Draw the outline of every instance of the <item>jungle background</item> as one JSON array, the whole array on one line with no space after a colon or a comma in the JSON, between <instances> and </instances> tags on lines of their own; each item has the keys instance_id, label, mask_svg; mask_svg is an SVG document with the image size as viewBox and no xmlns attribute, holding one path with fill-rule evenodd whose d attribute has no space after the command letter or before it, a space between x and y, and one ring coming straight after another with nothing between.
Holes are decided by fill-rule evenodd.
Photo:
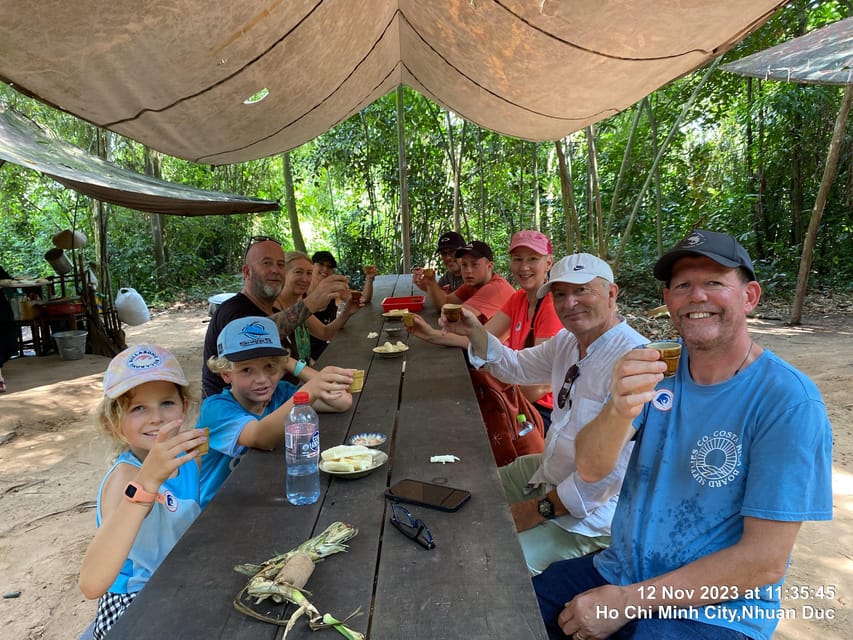
<instances>
[{"instance_id":1,"label":"jungle background","mask_svg":"<svg viewBox=\"0 0 853 640\"><path fill-rule=\"evenodd\" d=\"M238 290L243 249L249 236L263 233L280 239L289 248L333 251L341 267L358 285L361 264L377 264L382 272L404 271L432 260L436 240L442 231L456 227L466 238L488 241L495 250L497 270L508 276L506 247L513 231L538 227L553 239L556 257L582 249L610 259L625 293L641 303L659 299L649 268L659 254L695 227L733 232L751 253L766 295L789 297L793 290L803 244L843 92L842 88L753 80L706 67L669 84L622 113L555 142L537 143L500 136L464 121L409 89L402 90L402 102L392 93L316 139L287 153L237 165L206 166L168 157L23 96L0 84L0 101L81 148L127 168L193 186L280 201L281 211L273 214L191 217L152 215L95 202L34 171L7 163L0 168L0 263L13 275L46 276L54 273L44 257L56 232L73 227L88 236L83 262L95 264L102 290L111 296L120 287L135 287L150 305L206 297L217 292ZM846 135L818 234L810 280L810 291L849 289L853 264L851 205L853 201L853 137ZM850 0L820 2L797 0L723 57L724 64L853 14ZM412 264L402 264L401 199L408 205ZM398 122L405 122L406 181L401 191L398 149Z\"/></svg>"}]
</instances>

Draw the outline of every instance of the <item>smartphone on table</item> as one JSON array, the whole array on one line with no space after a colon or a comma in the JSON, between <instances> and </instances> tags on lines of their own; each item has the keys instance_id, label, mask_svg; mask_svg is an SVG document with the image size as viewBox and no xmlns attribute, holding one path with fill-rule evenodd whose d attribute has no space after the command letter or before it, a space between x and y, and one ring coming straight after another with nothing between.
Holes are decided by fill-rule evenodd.
<instances>
[{"instance_id":1,"label":"smartphone on table","mask_svg":"<svg viewBox=\"0 0 853 640\"><path fill-rule=\"evenodd\" d=\"M404 479L386 490L385 496L393 501L416 505L449 512L454 512L458 510L470 499L471 495L469 491L447 486L424 482L412 479Z\"/></svg>"}]
</instances>

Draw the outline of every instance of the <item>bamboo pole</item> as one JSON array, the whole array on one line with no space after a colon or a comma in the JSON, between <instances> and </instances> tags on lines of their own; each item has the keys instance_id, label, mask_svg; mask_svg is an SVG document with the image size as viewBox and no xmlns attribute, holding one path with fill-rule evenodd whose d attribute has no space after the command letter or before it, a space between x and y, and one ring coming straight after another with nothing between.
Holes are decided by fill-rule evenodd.
<instances>
[{"instance_id":1,"label":"bamboo pole","mask_svg":"<svg viewBox=\"0 0 853 640\"><path fill-rule=\"evenodd\" d=\"M790 324L797 325L801 323L804 302L818 229L825 207L829 192L837 172L838 162L848 116L853 100L853 85L847 85L836 121L820 186L813 209L802 252Z\"/></svg>"},{"instance_id":2,"label":"bamboo pole","mask_svg":"<svg viewBox=\"0 0 853 640\"><path fill-rule=\"evenodd\" d=\"M652 165L648 172L647 177L637 197L617 251L612 267L614 272L618 271L619 263L630 236L634 222L646 193L652 181L660 163L683 119L695 101L701 89L719 64L722 57L718 57L713 61L685 104L672 126L667 137L659 148Z\"/></svg>"}]
</instances>

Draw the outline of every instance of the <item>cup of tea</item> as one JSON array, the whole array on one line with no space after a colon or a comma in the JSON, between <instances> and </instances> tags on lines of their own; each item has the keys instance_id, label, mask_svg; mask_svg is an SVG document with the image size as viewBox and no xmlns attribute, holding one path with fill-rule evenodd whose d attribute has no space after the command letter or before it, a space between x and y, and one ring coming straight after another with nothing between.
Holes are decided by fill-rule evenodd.
<instances>
[{"instance_id":1,"label":"cup of tea","mask_svg":"<svg viewBox=\"0 0 853 640\"><path fill-rule=\"evenodd\" d=\"M378 269L376 266L372 265L365 265L363 268L363 273L368 276L372 275L374 276L378 275Z\"/></svg>"},{"instance_id":2,"label":"cup of tea","mask_svg":"<svg viewBox=\"0 0 853 640\"><path fill-rule=\"evenodd\" d=\"M362 296L362 291L349 289L349 293L352 299L355 303L360 303Z\"/></svg>"},{"instance_id":3,"label":"cup of tea","mask_svg":"<svg viewBox=\"0 0 853 640\"><path fill-rule=\"evenodd\" d=\"M664 377L670 377L676 374L681 353L682 345L674 341L657 341L646 344L644 348L654 349L660 354L660 358L666 363L666 369L664 373Z\"/></svg>"},{"instance_id":4,"label":"cup of tea","mask_svg":"<svg viewBox=\"0 0 853 640\"><path fill-rule=\"evenodd\" d=\"M415 322L414 319L415 313L407 312L402 315L402 319L403 323L406 327L410 328L414 327Z\"/></svg>"},{"instance_id":5,"label":"cup of tea","mask_svg":"<svg viewBox=\"0 0 853 640\"><path fill-rule=\"evenodd\" d=\"M434 278L435 276L435 269L433 268L423 268L423 273L425 277Z\"/></svg>"},{"instance_id":6,"label":"cup of tea","mask_svg":"<svg viewBox=\"0 0 853 640\"><path fill-rule=\"evenodd\" d=\"M209 428L205 427L206 428L202 428L204 434L207 439L201 444L193 449L198 451L201 457L209 452Z\"/></svg>"},{"instance_id":7,"label":"cup of tea","mask_svg":"<svg viewBox=\"0 0 853 640\"><path fill-rule=\"evenodd\" d=\"M442 310L444 315L448 322L460 322L462 315L461 317L462 304L455 304L449 303L443 305Z\"/></svg>"},{"instance_id":8,"label":"cup of tea","mask_svg":"<svg viewBox=\"0 0 853 640\"><path fill-rule=\"evenodd\" d=\"M364 382L364 370L353 370L353 381L348 389L349 393L357 393L362 391Z\"/></svg>"}]
</instances>

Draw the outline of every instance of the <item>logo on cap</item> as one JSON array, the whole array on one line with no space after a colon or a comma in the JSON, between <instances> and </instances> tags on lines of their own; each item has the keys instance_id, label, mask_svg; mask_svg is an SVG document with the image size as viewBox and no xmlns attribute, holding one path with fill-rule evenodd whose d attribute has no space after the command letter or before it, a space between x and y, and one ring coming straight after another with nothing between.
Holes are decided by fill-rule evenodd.
<instances>
[{"instance_id":1,"label":"logo on cap","mask_svg":"<svg viewBox=\"0 0 853 640\"><path fill-rule=\"evenodd\" d=\"M262 324L256 321L246 325L242 328L241 333L250 339L269 335L268 331L264 328Z\"/></svg>"},{"instance_id":2,"label":"logo on cap","mask_svg":"<svg viewBox=\"0 0 853 640\"><path fill-rule=\"evenodd\" d=\"M274 344L267 329L258 320L245 325L241 330L241 334L247 339L239 342L241 347L245 347L261 345Z\"/></svg>"},{"instance_id":3,"label":"logo on cap","mask_svg":"<svg viewBox=\"0 0 853 640\"><path fill-rule=\"evenodd\" d=\"M582 265L576 265L573 269L573 271L581 271L585 270L585 267Z\"/></svg>"},{"instance_id":4,"label":"logo on cap","mask_svg":"<svg viewBox=\"0 0 853 640\"><path fill-rule=\"evenodd\" d=\"M698 246L704 242L704 236L698 233L693 233L683 240L682 245L688 247Z\"/></svg>"},{"instance_id":5,"label":"logo on cap","mask_svg":"<svg viewBox=\"0 0 853 640\"><path fill-rule=\"evenodd\" d=\"M128 368L143 370L153 368L162 365L162 360L158 354L153 351L146 349L140 349L129 356L127 363Z\"/></svg>"}]
</instances>

